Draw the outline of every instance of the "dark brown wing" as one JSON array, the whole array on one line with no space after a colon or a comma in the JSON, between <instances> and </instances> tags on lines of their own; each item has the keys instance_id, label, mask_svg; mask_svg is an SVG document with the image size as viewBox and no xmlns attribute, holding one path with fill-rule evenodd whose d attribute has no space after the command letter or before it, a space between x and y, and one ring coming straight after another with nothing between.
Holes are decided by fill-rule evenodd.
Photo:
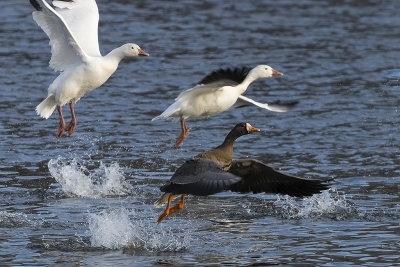
<instances>
[{"instance_id":1,"label":"dark brown wing","mask_svg":"<svg viewBox=\"0 0 400 267\"><path fill-rule=\"evenodd\" d=\"M253 192L254 193L259 193L263 192L268 193L285 194L298 197L310 196L320 192L329 188L328 181L314 180L308 180L283 174L264 164L256 160L246 159L242 159L240 160L234 160L230 169L229 172L242 178L242 180L234 184L229 188L233 191L243 193Z\"/></svg>"},{"instance_id":2,"label":"dark brown wing","mask_svg":"<svg viewBox=\"0 0 400 267\"><path fill-rule=\"evenodd\" d=\"M202 196L209 195L224 191L229 190L231 185L236 183L242 179L228 172L223 171L222 167L210 160L202 159L193 159L187 161L180 167L176 171L168 183L160 188L161 192L166 192L174 194L189 194Z\"/></svg>"}]
</instances>

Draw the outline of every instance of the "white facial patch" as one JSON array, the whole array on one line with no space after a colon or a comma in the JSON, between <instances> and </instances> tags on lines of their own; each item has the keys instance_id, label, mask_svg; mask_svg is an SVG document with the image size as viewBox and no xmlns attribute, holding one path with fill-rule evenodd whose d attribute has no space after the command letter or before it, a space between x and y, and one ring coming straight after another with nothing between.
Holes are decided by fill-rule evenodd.
<instances>
[{"instance_id":1,"label":"white facial patch","mask_svg":"<svg viewBox=\"0 0 400 267\"><path fill-rule=\"evenodd\" d=\"M252 126L248 123L246 123L246 128L247 132L250 132L250 130Z\"/></svg>"}]
</instances>

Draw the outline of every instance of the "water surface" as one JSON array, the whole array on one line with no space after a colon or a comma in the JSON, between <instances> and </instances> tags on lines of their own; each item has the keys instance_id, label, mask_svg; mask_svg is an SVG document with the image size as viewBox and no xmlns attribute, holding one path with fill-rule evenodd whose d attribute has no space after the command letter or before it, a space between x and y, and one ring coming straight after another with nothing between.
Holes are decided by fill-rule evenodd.
<instances>
[{"instance_id":1,"label":"water surface","mask_svg":"<svg viewBox=\"0 0 400 267\"><path fill-rule=\"evenodd\" d=\"M48 67L49 53L48 39L31 18L32 7L27 3L2 0L0 38L1 74L0 125L1 138L0 169L0 256L3 265L39 266L56 264L94 266L177 264L240 264L245 265L304 264L324 266L351 265L393 265L399 262L400 238L399 184L399 100L400 70L399 65L400 1L223 1L97 1L101 12L99 35L102 54L126 42L134 42L150 53L150 57L125 62L105 85L84 97L76 106L78 125L73 137L55 139L58 122L56 114L46 121L35 115L34 107L46 96L47 87L57 75ZM157 226L156 220L163 210L152 205L160 195L159 188L187 158L219 144L230 129L242 120L262 129L260 133L240 138L236 145L235 157L253 157L290 174L308 178L336 178L332 189L304 200L276 195L240 195L230 192L208 197L189 197L184 209ZM173 149L173 143L179 132L179 123L169 121L150 122L152 118L164 110L182 90L190 88L211 70L225 67L266 64L284 73L282 78L256 81L245 94L261 102L300 101L295 109L283 115L251 107L229 111L209 119L188 122L191 133L180 149Z\"/></svg>"}]
</instances>

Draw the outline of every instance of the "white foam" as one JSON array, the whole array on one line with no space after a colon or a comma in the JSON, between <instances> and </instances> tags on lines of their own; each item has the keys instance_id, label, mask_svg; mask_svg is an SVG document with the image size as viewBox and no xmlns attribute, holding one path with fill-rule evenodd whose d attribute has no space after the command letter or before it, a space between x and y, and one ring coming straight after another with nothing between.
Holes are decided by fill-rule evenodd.
<instances>
[{"instance_id":1,"label":"white foam","mask_svg":"<svg viewBox=\"0 0 400 267\"><path fill-rule=\"evenodd\" d=\"M29 225L35 225L32 221L28 219L27 215L22 213L16 212L14 212L0 211L0 226L3 227L19 227Z\"/></svg>"},{"instance_id":2,"label":"white foam","mask_svg":"<svg viewBox=\"0 0 400 267\"><path fill-rule=\"evenodd\" d=\"M132 186L126 181L125 181L123 173L118 163L113 163L107 166L101 162L99 167L90 171L84 165L89 163L84 161L80 165L75 158L69 161L59 157L56 159L49 160L48 167L51 174L61 186L63 192L69 195L75 195L81 197L91 197L96 198L104 196L126 195L131 192Z\"/></svg>"},{"instance_id":3,"label":"white foam","mask_svg":"<svg viewBox=\"0 0 400 267\"><path fill-rule=\"evenodd\" d=\"M91 247L103 247L109 249L134 248L141 248L150 251L178 251L186 248L190 241L191 236L190 231L173 232L171 229L166 229L156 224L156 218L150 220L148 215L142 218L136 212L128 210L124 208L104 210L98 214L90 214L89 219L89 227L91 235ZM148 211L141 211L141 214L145 213L148 214Z\"/></svg>"},{"instance_id":4,"label":"white foam","mask_svg":"<svg viewBox=\"0 0 400 267\"><path fill-rule=\"evenodd\" d=\"M354 211L354 208L350 205L346 199L345 195L340 193L334 189L330 189L322 192L322 193L314 195L310 197L305 198L300 201L295 198L286 195L284 196L278 196L278 199L274 203L274 205L282 209L282 216L286 218L293 218L297 219L304 218L328 217L336 219L340 219L346 217Z\"/></svg>"},{"instance_id":5,"label":"white foam","mask_svg":"<svg viewBox=\"0 0 400 267\"><path fill-rule=\"evenodd\" d=\"M128 214L124 209L117 210L103 211L99 215L91 214L89 217L89 227L91 234L91 245L94 247L105 247L111 249L117 249L128 245L129 244L134 243L133 234L136 230L133 224L130 222Z\"/></svg>"}]
</instances>

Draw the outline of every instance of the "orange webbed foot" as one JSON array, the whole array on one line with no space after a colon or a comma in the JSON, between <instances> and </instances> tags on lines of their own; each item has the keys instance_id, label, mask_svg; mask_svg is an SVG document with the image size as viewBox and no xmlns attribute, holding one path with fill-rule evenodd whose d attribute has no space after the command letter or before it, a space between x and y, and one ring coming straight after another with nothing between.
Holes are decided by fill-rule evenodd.
<instances>
[{"instance_id":1,"label":"orange webbed foot","mask_svg":"<svg viewBox=\"0 0 400 267\"><path fill-rule=\"evenodd\" d=\"M173 198L173 197L172 193L169 197L167 207L163 214L161 214L157 221L158 224L160 224L162 220L163 220L168 216L180 210L184 207L184 203L185 195L182 195L181 197L181 201L174 206L175 207L170 208L170 205Z\"/></svg>"}]
</instances>

